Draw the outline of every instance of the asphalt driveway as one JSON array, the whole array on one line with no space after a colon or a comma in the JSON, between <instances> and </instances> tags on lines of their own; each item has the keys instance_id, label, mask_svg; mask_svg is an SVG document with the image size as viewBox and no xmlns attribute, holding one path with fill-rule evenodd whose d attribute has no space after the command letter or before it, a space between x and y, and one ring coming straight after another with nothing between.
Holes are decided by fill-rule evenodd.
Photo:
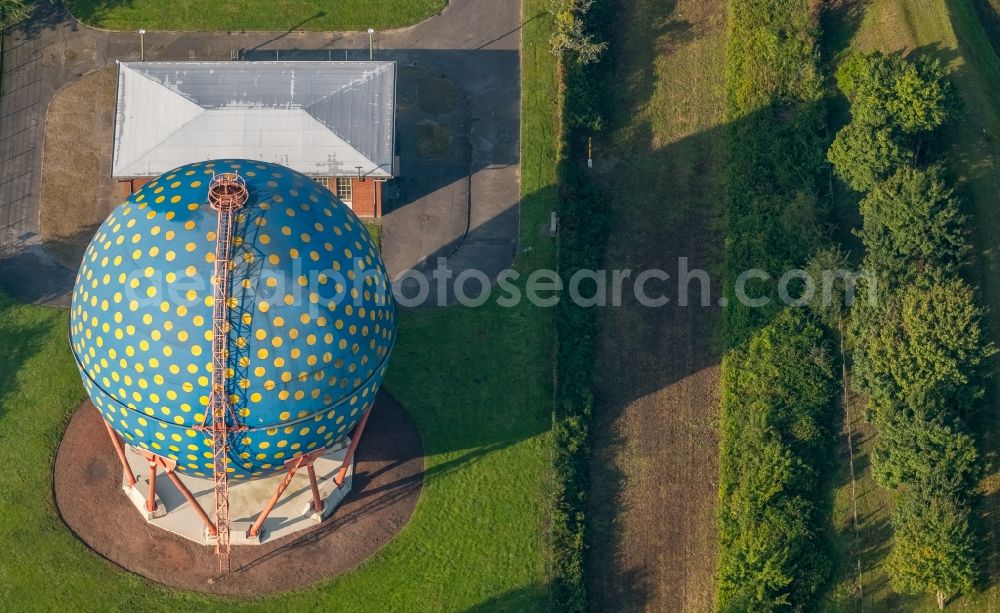
<instances>
[{"instance_id":1,"label":"asphalt driveway","mask_svg":"<svg viewBox=\"0 0 1000 613\"><path fill-rule=\"evenodd\" d=\"M519 183L520 2L513 0L452 0L441 13L411 27L376 34L378 58L398 60L404 107L411 93L417 113L400 130L403 175L383 220L386 258L393 276L412 268L423 269L445 256L454 274L474 267L492 278L511 263L517 244ZM0 98L0 287L25 300L66 306L75 271L66 269L48 254L39 236L39 204L45 114L56 91L83 75L122 60L138 60L137 34L94 30L76 22L59 1L39 0L31 19L7 31L4 40L3 89ZM301 54L325 54L332 59L367 59L367 33L187 33L153 32L146 35L147 60L231 59L234 52L272 52L283 60ZM454 107L419 109L421 91L441 91L454 88ZM80 143L80 147L99 147L98 143Z\"/></svg>"}]
</instances>

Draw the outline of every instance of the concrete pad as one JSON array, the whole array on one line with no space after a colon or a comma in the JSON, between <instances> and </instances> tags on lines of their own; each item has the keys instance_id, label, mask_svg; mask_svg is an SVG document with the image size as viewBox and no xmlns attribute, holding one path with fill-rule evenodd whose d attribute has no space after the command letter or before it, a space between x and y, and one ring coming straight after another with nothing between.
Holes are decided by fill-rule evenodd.
<instances>
[{"instance_id":1,"label":"concrete pad","mask_svg":"<svg viewBox=\"0 0 1000 613\"><path fill-rule=\"evenodd\" d=\"M123 472L123 484L122 488L125 493L142 517L144 517L147 521L161 517L166 514L166 509L161 498L157 492L154 497L156 505L155 510L151 512L146 507L146 503L148 499L148 478L143 478L136 475L136 486L131 486L124 482L124 470Z\"/></svg>"},{"instance_id":2,"label":"concrete pad","mask_svg":"<svg viewBox=\"0 0 1000 613\"><path fill-rule=\"evenodd\" d=\"M303 467L296 472L287 488L265 521L259 537L250 537L245 533L257 518L287 473L283 471L268 477L247 481L230 481L231 545L257 545L307 529L331 515L349 492L353 481L354 461L349 467L343 486L337 489L334 479L342 464L347 451L347 445L343 444L319 457L314 464L321 498L325 501L322 514L312 511L312 495L307 470ZM156 486L157 512L149 513L145 508L148 477L137 476L137 485L133 489L123 484L123 489L142 516L152 525L202 545L214 545L216 539L208 535L205 524L169 478L161 472L157 477ZM214 480L194 477L178 472L178 476L213 521L215 516ZM125 449L131 466L146 466L146 460L130 446Z\"/></svg>"}]
</instances>

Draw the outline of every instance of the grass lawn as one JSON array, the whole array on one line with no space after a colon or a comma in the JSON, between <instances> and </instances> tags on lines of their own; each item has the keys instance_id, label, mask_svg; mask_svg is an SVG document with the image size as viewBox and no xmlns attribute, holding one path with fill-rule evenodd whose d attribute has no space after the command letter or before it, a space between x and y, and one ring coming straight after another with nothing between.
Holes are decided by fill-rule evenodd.
<instances>
[{"instance_id":1,"label":"grass lawn","mask_svg":"<svg viewBox=\"0 0 1000 613\"><path fill-rule=\"evenodd\" d=\"M219 2L207 0L131 0L127 2L116 0L66 0L66 4L72 14L87 25L112 30L135 30L142 28L157 30L277 31L294 29L324 31L360 31L368 28L385 29L410 25L431 16L445 7L448 0L337 0L333 2L318 0L246 0Z\"/></svg>"},{"instance_id":2,"label":"grass lawn","mask_svg":"<svg viewBox=\"0 0 1000 613\"><path fill-rule=\"evenodd\" d=\"M987 32L996 34L987 0L874 0L867 8L852 42L853 49L916 52L938 57L950 70L964 108L945 132L946 162L957 180L973 233L975 267L968 276L980 289L980 300L991 310L984 321L995 342L1000 335L1000 218L996 213L1000 205L1000 110L995 103L1000 89L1000 62L994 48L1000 48L1000 41L990 41ZM969 611L997 610L1000 606L1000 496L1000 474L996 458L1000 442L1000 382L995 378L988 390L988 399L974 425L980 448L990 461L990 477L983 482L985 494L980 513L984 567L982 592L962 596L948 605L948 610ZM883 564L892 537L888 525L892 501L890 495L875 484L867 469L859 474L859 516L862 521L862 557L865 610L937 610L932 597L905 597L895 594L888 583ZM857 611L858 601L849 594L855 571L853 535L850 531L850 486L846 483L836 493L835 521L844 558L841 576L827 602L831 610ZM856 453L856 462L867 468L874 433L863 427L855 430L855 438L863 441ZM1000 4L997 0L990 0L994 11Z\"/></svg>"},{"instance_id":3,"label":"grass lawn","mask_svg":"<svg viewBox=\"0 0 1000 613\"><path fill-rule=\"evenodd\" d=\"M493 305L477 309L455 308L404 313L387 387L411 411L419 427L427 456L425 486L410 524L386 548L355 571L304 590L251 601L226 601L236 610L543 610L548 607L547 484L551 465L551 400L552 310L539 310L527 304L508 310ZM55 511L51 493L51 463L65 423L84 395L66 343L68 312L0 300L0 486L0 610L203 610L221 599L159 587L120 570L93 554L66 529ZM522 271L553 264L553 242L537 232L554 208L555 86L554 58L547 51L551 19L533 19L524 28L521 249L517 264ZM525 12L530 19L548 6L546 0L525 0Z\"/></svg>"},{"instance_id":4,"label":"grass lawn","mask_svg":"<svg viewBox=\"0 0 1000 613\"><path fill-rule=\"evenodd\" d=\"M381 241L381 232L382 234L381 224L377 222L369 222L365 224L375 244L381 249L382 244Z\"/></svg>"},{"instance_id":5,"label":"grass lawn","mask_svg":"<svg viewBox=\"0 0 1000 613\"><path fill-rule=\"evenodd\" d=\"M595 610L711 611L714 599L716 551L715 510L718 499L718 396L721 324L720 308L698 305L699 282L690 284L693 300L689 306L677 306L676 280L649 287L671 297L671 304L653 309L639 305L627 285L623 307L599 309L595 373L615 373L596 377L591 472L593 494L588 511L590 603ZM727 132L722 126L725 114L726 1L722 0L625 0L616 6L609 57L617 77L607 133L594 143L595 168L608 199L612 222L602 265L608 270L662 269L674 275L681 257L689 258L689 268L709 270L716 280L721 279L723 240L722 220Z\"/></svg>"}]
</instances>

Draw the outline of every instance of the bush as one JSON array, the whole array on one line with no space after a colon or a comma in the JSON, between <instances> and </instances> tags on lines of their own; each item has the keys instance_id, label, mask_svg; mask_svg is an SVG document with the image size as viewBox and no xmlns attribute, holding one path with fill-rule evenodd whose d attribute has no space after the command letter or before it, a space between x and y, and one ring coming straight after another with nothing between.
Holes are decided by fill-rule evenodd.
<instances>
[{"instance_id":1,"label":"bush","mask_svg":"<svg viewBox=\"0 0 1000 613\"><path fill-rule=\"evenodd\" d=\"M720 611L772 610L780 605L805 608L828 577L831 566L822 543L824 513L819 510L819 466L826 462L832 439L829 426L836 391L833 364L823 345L823 333L802 308L783 310L772 323L755 333L744 349L735 349L723 360L719 526L720 546L718 597Z\"/></svg>"},{"instance_id":2,"label":"bush","mask_svg":"<svg viewBox=\"0 0 1000 613\"><path fill-rule=\"evenodd\" d=\"M723 359L720 470L718 604L721 611L765 611L780 608L807 609L832 568L821 541L826 512L819 490L820 468L828 459L834 375L829 357L822 347L823 333L803 309L780 309L776 284L762 283L747 288L749 295L772 298L768 307L756 308L741 304L734 296L735 281L740 272L756 268L776 275L804 265L824 241L825 206L818 196L825 149L825 110L822 100L822 80L817 67L816 22L802 0L730 0L727 74L730 157L727 173L726 307L723 326L731 352Z\"/></svg>"},{"instance_id":3,"label":"bush","mask_svg":"<svg viewBox=\"0 0 1000 613\"><path fill-rule=\"evenodd\" d=\"M0 0L0 28L13 24L23 19L30 13L31 5L25 0ZM3 51L0 51L1 56Z\"/></svg>"}]
</instances>

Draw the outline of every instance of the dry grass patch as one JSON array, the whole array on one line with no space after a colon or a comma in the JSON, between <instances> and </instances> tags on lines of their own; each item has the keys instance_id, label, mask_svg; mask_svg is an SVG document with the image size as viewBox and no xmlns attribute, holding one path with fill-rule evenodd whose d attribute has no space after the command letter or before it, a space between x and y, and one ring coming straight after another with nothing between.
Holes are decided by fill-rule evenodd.
<instances>
[{"instance_id":1,"label":"dry grass patch","mask_svg":"<svg viewBox=\"0 0 1000 613\"><path fill-rule=\"evenodd\" d=\"M711 308L698 306L699 282L690 285L694 305L643 308L627 293L623 307L600 309L595 388L588 571L591 605L596 610L634 610L707 611L713 608L716 549L715 510L718 493L718 397L721 313L715 304L721 289L713 285ZM721 228L726 131L721 126L724 116L725 2L718 0L682 0L666 3L650 0L622 0L616 5L610 52L618 81L608 135L595 144L595 163L612 212L612 227L603 265L608 269L660 268L674 274L680 257L688 257L690 268L704 268L720 279L723 243ZM670 282L649 290L677 297L676 280Z\"/></svg>"},{"instance_id":2,"label":"dry grass patch","mask_svg":"<svg viewBox=\"0 0 1000 613\"><path fill-rule=\"evenodd\" d=\"M40 235L45 248L67 267L76 269L87 245L96 230L118 202L114 195L114 182L110 175L115 98L116 68L107 68L89 74L65 87L55 95L46 115L40 203Z\"/></svg>"}]
</instances>

